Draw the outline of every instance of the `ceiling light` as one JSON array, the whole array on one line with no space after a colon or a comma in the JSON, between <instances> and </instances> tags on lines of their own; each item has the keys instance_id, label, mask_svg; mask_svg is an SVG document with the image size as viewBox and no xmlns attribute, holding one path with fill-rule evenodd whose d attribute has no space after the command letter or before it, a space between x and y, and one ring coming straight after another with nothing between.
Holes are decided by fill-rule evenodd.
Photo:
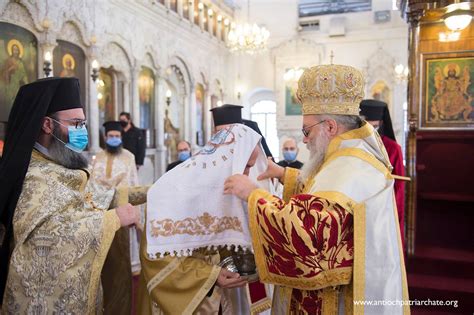
<instances>
[{"instance_id":1,"label":"ceiling light","mask_svg":"<svg viewBox=\"0 0 474 315\"><path fill-rule=\"evenodd\" d=\"M470 23L472 19L471 11L467 10L456 10L451 12L450 12L443 16L445 25L451 30L454 31L459 31L465 29Z\"/></svg>"}]
</instances>

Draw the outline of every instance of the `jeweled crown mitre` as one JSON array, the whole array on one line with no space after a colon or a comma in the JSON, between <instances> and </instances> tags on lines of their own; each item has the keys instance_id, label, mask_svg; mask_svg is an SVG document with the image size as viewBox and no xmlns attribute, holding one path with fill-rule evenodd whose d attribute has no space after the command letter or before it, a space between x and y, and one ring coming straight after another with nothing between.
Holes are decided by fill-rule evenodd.
<instances>
[{"instance_id":1,"label":"jeweled crown mitre","mask_svg":"<svg viewBox=\"0 0 474 315\"><path fill-rule=\"evenodd\" d=\"M364 96L364 76L359 70L353 67L344 65L318 65L305 70L298 82L297 97L302 106L302 115L323 114L346 115L359 115L359 105Z\"/></svg>"}]
</instances>

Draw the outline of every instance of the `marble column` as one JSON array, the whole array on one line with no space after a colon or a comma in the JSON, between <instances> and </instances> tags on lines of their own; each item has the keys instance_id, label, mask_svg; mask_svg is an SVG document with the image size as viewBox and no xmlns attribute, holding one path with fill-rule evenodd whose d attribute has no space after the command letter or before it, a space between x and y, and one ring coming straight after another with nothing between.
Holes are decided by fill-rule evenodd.
<instances>
[{"instance_id":1,"label":"marble column","mask_svg":"<svg viewBox=\"0 0 474 315\"><path fill-rule=\"evenodd\" d=\"M163 78L159 72L156 77L155 92L155 124L156 144L155 167L155 179L158 179L165 172L166 168L166 163L167 149L164 143L165 138L164 131L164 122L165 116L164 111L166 107L166 84Z\"/></svg>"},{"instance_id":2,"label":"marble column","mask_svg":"<svg viewBox=\"0 0 474 315\"><path fill-rule=\"evenodd\" d=\"M217 21L216 36L218 39L219 40L223 40L222 33L222 17L223 16L219 15L218 14Z\"/></svg>"},{"instance_id":3,"label":"marble column","mask_svg":"<svg viewBox=\"0 0 474 315\"><path fill-rule=\"evenodd\" d=\"M211 36L213 36L213 31L214 21L213 17L214 13L212 10L213 9L209 9L207 13L208 27L208 31ZM209 14L210 13L212 14Z\"/></svg>"},{"instance_id":4,"label":"marble column","mask_svg":"<svg viewBox=\"0 0 474 315\"><path fill-rule=\"evenodd\" d=\"M227 45L228 40L229 24L226 25L224 22L223 36L223 40Z\"/></svg>"},{"instance_id":5,"label":"marble column","mask_svg":"<svg viewBox=\"0 0 474 315\"><path fill-rule=\"evenodd\" d=\"M97 59L98 53L98 49L96 45L91 45L87 51L86 68L86 74L87 104L85 104L86 108L86 116L88 120L88 129L90 140L89 153L94 154L100 150L100 130L101 126L99 126L99 113L98 94L97 85L99 78L98 76L95 83L92 78L92 64L94 60L97 60L98 64L99 69L97 69L97 76L99 75L100 67L100 60Z\"/></svg>"},{"instance_id":6,"label":"marble column","mask_svg":"<svg viewBox=\"0 0 474 315\"><path fill-rule=\"evenodd\" d=\"M192 25L194 25L195 18L194 13L194 1L196 0L189 0L188 3L188 11L189 19Z\"/></svg>"},{"instance_id":7,"label":"marble column","mask_svg":"<svg viewBox=\"0 0 474 315\"><path fill-rule=\"evenodd\" d=\"M212 130L212 121L211 117L212 113L210 111L212 104L212 99L211 94L209 89L207 89L205 93L205 101L204 112L203 114L205 118L204 123L205 124L203 127L205 133L204 138L204 142L207 143L207 142L210 138Z\"/></svg>"},{"instance_id":8,"label":"marble column","mask_svg":"<svg viewBox=\"0 0 474 315\"><path fill-rule=\"evenodd\" d=\"M204 11L203 6L202 6L198 9L199 15L198 13L199 22L199 26L202 31L204 30ZM200 5L202 5L202 4L201 2Z\"/></svg>"},{"instance_id":9,"label":"marble column","mask_svg":"<svg viewBox=\"0 0 474 315\"><path fill-rule=\"evenodd\" d=\"M131 102L130 97L130 93L131 85L129 81L125 81L123 84L123 111L128 112L130 112L131 105L130 107Z\"/></svg>"},{"instance_id":10,"label":"marble column","mask_svg":"<svg viewBox=\"0 0 474 315\"><path fill-rule=\"evenodd\" d=\"M180 17L183 17L183 1L186 1L184 0L177 0L177 12Z\"/></svg>"},{"instance_id":11,"label":"marble column","mask_svg":"<svg viewBox=\"0 0 474 315\"><path fill-rule=\"evenodd\" d=\"M90 139L91 143L90 146L89 151L93 154L99 151L100 149L99 145L100 141L100 137L99 114L99 107L97 93L97 81L98 79L94 82L89 74L92 72L92 68L89 63L87 79L89 80L89 86L88 101L89 105L88 110L88 122L89 126L88 130L90 133Z\"/></svg>"},{"instance_id":12,"label":"marble column","mask_svg":"<svg viewBox=\"0 0 474 315\"><path fill-rule=\"evenodd\" d=\"M138 88L139 74L140 68L135 66L132 70L132 74L131 87L132 87L131 94L132 95L131 108L132 121L136 127L140 127L140 118L139 97L139 86Z\"/></svg>"},{"instance_id":13,"label":"marble column","mask_svg":"<svg viewBox=\"0 0 474 315\"><path fill-rule=\"evenodd\" d=\"M195 150L196 148L196 124L197 111L196 104L196 99L195 86L194 82L191 82L191 88L188 99L188 116L190 120L190 122L188 125L188 140L192 145Z\"/></svg>"}]
</instances>

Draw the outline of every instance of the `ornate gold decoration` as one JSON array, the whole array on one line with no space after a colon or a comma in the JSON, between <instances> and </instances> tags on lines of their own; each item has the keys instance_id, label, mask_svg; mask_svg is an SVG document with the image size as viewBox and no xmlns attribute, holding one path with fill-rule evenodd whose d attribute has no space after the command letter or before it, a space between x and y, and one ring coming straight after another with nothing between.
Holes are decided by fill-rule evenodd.
<instances>
[{"instance_id":1,"label":"ornate gold decoration","mask_svg":"<svg viewBox=\"0 0 474 315\"><path fill-rule=\"evenodd\" d=\"M67 53L63 56L62 61L62 65L64 69L66 69L73 70L75 67L75 60L73 56L71 54ZM68 63L69 60L69 65Z\"/></svg>"},{"instance_id":2,"label":"ornate gold decoration","mask_svg":"<svg viewBox=\"0 0 474 315\"><path fill-rule=\"evenodd\" d=\"M297 97L299 101L303 106L302 111L303 115L320 114L349 115L359 115L359 105L364 96L364 78L361 72L354 67L342 65L320 65L305 70L298 83Z\"/></svg>"},{"instance_id":3,"label":"ornate gold decoration","mask_svg":"<svg viewBox=\"0 0 474 315\"><path fill-rule=\"evenodd\" d=\"M194 218L186 218L182 220L175 221L171 219L157 220L151 220L151 234L153 237L157 237L161 236L166 237L178 234L201 235L217 234L227 230L233 230L243 232L242 225L238 217L223 217L211 216L209 213L205 212L201 216Z\"/></svg>"},{"instance_id":4,"label":"ornate gold decoration","mask_svg":"<svg viewBox=\"0 0 474 315\"><path fill-rule=\"evenodd\" d=\"M19 41L15 39L12 39L8 42L7 47L7 51L9 56L12 56L13 54L13 46L15 46L18 48L19 52L19 57L22 58L24 53L24 49L23 45Z\"/></svg>"}]
</instances>

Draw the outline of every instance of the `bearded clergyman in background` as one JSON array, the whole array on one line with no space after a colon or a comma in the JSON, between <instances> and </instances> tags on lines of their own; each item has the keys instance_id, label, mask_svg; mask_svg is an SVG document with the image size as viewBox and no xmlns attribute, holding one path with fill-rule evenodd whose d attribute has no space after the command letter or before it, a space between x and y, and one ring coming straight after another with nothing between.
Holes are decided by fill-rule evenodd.
<instances>
[{"instance_id":1,"label":"bearded clergyman in background","mask_svg":"<svg viewBox=\"0 0 474 315\"><path fill-rule=\"evenodd\" d=\"M26 314L66 313L91 314L102 310L102 289L100 279L103 264L116 231L121 227L138 223L140 212L128 202L137 203L126 195L119 194L112 190L96 190L93 185L88 185L87 159L81 154L88 144L88 135L83 107L80 101L79 81L75 78L47 78L22 86L18 93L9 117L4 154L0 163L0 241L1 249L0 292L3 297L2 312L10 314ZM107 210L117 204L124 204L112 210ZM137 190L134 199L140 199Z\"/></svg>"},{"instance_id":2,"label":"bearded clergyman in background","mask_svg":"<svg viewBox=\"0 0 474 315\"><path fill-rule=\"evenodd\" d=\"M105 314L120 314L129 315L133 306L130 302L134 300L134 295L132 281L132 275L137 277L140 272L139 245L137 238L137 230L133 227L122 227L116 234L108 256L105 262L102 276L104 291L104 308ZM138 177L136 164L134 155L122 146L122 137L123 129L119 121L108 121L103 124L105 131L105 140L106 148L98 153L92 163L91 181L109 189L116 189L121 191L130 187L134 187L138 186Z\"/></svg>"}]
</instances>

